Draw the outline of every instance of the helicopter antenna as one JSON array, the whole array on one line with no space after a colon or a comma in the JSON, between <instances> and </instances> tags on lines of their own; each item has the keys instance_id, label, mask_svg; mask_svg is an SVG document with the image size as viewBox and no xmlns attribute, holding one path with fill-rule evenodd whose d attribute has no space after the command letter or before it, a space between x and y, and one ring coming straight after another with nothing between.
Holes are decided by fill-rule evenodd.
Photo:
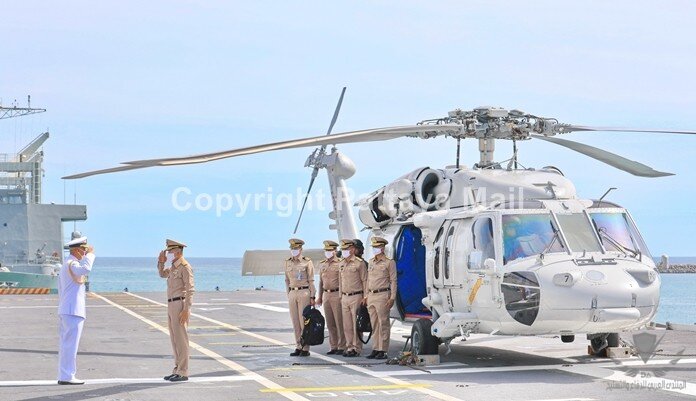
<instances>
[{"instance_id":1,"label":"helicopter antenna","mask_svg":"<svg viewBox=\"0 0 696 401\"><path fill-rule=\"evenodd\" d=\"M517 170L518 168L518 155L517 140L515 139L513 139L513 153L514 169Z\"/></svg>"},{"instance_id":2,"label":"helicopter antenna","mask_svg":"<svg viewBox=\"0 0 696 401\"><path fill-rule=\"evenodd\" d=\"M321 167L318 162L325 153L327 145L324 145L317 149L311 154L306 163L305 166L309 166L314 164L308 188L304 198L303 202L293 234L296 234L312 187L315 180ZM346 89L346 87L343 87L339 99L326 135L330 135L338 117Z\"/></svg>"},{"instance_id":3,"label":"helicopter antenna","mask_svg":"<svg viewBox=\"0 0 696 401\"><path fill-rule=\"evenodd\" d=\"M615 187L611 187L602 195L598 201L598 203L601 207L602 200L612 191L618 189Z\"/></svg>"}]
</instances>

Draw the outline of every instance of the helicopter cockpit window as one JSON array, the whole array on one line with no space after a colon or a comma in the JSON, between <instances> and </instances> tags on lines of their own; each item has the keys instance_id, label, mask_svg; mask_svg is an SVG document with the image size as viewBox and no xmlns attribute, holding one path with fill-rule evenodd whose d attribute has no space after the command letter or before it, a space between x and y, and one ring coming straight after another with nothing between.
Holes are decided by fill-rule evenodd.
<instances>
[{"instance_id":1,"label":"helicopter cockpit window","mask_svg":"<svg viewBox=\"0 0 696 401\"><path fill-rule=\"evenodd\" d=\"M602 244L607 251L616 251L620 252L631 251L635 251L650 257L648 250L635 227L630 221L626 213L591 213L590 216L599 234Z\"/></svg>"},{"instance_id":2,"label":"helicopter cockpit window","mask_svg":"<svg viewBox=\"0 0 696 401\"><path fill-rule=\"evenodd\" d=\"M475 250L482 252L481 262L489 258L495 259L495 255L493 231L493 224L492 219L488 217L480 218L474 223L472 228L473 234L473 241Z\"/></svg>"},{"instance_id":3,"label":"helicopter cockpit window","mask_svg":"<svg viewBox=\"0 0 696 401\"><path fill-rule=\"evenodd\" d=\"M502 216L504 251L503 260L505 264L520 258L523 258L540 254L545 251L548 253L560 252L564 252L564 246L559 236L555 233L551 213L543 214L508 214Z\"/></svg>"},{"instance_id":4,"label":"helicopter cockpit window","mask_svg":"<svg viewBox=\"0 0 696 401\"><path fill-rule=\"evenodd\" d=\"M557 214L556 216L563 232L568 242L569 248L574 252L602 252L601 246L587 216L583 213L574 213L572 214Z\"/></svg>"}]
</instances>

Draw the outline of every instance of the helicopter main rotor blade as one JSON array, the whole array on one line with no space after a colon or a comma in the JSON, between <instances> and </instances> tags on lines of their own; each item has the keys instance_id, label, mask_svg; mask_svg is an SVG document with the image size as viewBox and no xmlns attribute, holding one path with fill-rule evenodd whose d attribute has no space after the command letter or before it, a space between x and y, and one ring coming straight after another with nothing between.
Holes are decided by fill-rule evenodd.
<instances>
[{"instance_id":1,"label":"helicopter main rotor blade","mask_svg":"<svg viewBox=\"0 0 696 401\"><path fill-rule=\"evenodd\" d=\"M332 135L297 139L249 147L184 157L143 160L121 163L127 166L106 169L87 172L64 177L66 179L76 179L95 175L156 166L169 166L202 163L233 157L278 150L346 143L354 143L391 140L402 137L419 137L425 139L448 134L460 133L462 126L458 124L442 124L440 125L418 125L382 128L347 132Z\"/></svg>"},{"instance_id":2,"label":"helicopter main rotor blade","mask_svg":"<svg viewBox=\"0 0 696 401\"><path fill-rule=\"evenodd\" d=\"M562 125L562 132L587 131L598 131L621 132L651 133L676 134L696 135L696 131L686 130L676 130L654 129L640 129L630 128L608 127L592 127L588 126L568 125Z\"/></svg>"},{"instance_id":3,"label":"helicopter main rotor blade","mask_svg":"<svg viewBox=\"0 0 696 401\"><path fill-rule=\"evenodd\" d=\"M641 163L631 160L610 152L584 144L554 137L549 137L538 135L530 135L534 138L539 139L559 145L568 148L605 163L609 165L637 176L646 177L661 177L675 175L667 172L661 172Z\"/></svg>"},{"instance_id":4,"label":"helicopter main rotor blade","mask_svg":"<svg viewBox=\"0 0 696 401\"><path fill-rule=\"evenodd\" d=\"M143 164L141 165L127 165L110 168L106 169L98 170L71 175L62 177L62 179L78 179L87 177L95 175L104 174L123 171L152 167L151 165Z\"/></svg>"},{"instance_id":5,"label":"helicopter main rotor blade","mask_svg":"<svg viewBox=\"0 0 696 401\"><path fill-rule=\"evenodd\" d=\"M389 140L407 136L427 138L442 135L448 132L460 132L461 126L457 124L428 125L419 125L391 127L356 131L298 139L217 152L181 157L133 161L122 163L127 165L165 166L203 163L233 157L277 150L347 143L352 143Z\"/></svg>"}]
</instances>

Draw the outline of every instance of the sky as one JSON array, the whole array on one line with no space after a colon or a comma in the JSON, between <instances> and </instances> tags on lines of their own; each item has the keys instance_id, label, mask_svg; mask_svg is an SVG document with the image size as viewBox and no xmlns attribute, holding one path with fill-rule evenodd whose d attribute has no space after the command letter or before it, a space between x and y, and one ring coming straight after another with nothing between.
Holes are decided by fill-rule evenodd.
<instances>
[{"instance_id":1,"label":"sky","mask_svg":"<svg viewBox=\"0 0 696 401\"><path fill-rule=\"evenodd\" d=\"M30 94L33 106L49 110L38 115L0 121L0 153L13 153L47 128L51 134L45 150L44 202L86 204L89 219L76 225L104 256L155 256L169 237L187 243L189 256L241 256L246 249L286 249L299 212L285 208L291 198L278 195L305 191L311 171L303 165L312 148L261 154L197 165L146 169L63 182L63 175L115 166L124 161L215 151L326 133L341 87L348 88L334 132L409 124L446 115L448 111L488 105L515 109L580 125L686 129L695 129L696 91L696 27L692 22L696 4L688 1L568 1L502 1L214 2L174 1L56 2L23 1L4 4L0 21L0 97L3 105L24 104ZM613 133L572 133L562 138L583 142L676 174L666 178L639 178L543 141L528 141L520 144L520 162L529 167L557 166L572 180L581 198L599 198L610 186L619 188L607 198L629 209L654 255L694 256L696 175L691 162L696 152L696 136ZM339 149L357 164L357 173L348 183L357 194L370 192L419 166L443 167L454 163L456 142L445 139L421 140L407 138L378 143L341 145ZM178 210L171 197L177 192L179 204L218 196L275 195L273 207L247 211ZM298 235L314 248L337 235L329 229L327 195L323 207L306 211ZM463 141L463 160L470 165L479 159L475 141ZM321 171L313 192L329 192L325 173ZM510 144L498 142L497 160L510 157ZM65 224L66 237L74 224Z\"/></svg>"}]
</instances>

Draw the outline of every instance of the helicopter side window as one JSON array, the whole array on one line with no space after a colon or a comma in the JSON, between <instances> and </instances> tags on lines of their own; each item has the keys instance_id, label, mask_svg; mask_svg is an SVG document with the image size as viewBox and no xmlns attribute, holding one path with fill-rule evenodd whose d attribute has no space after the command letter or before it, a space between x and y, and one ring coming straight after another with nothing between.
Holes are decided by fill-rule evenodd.
<instances>
[{"instance_id":1,"label":"helicopter side window","mask_svg":"<svg viewBox=\"0 0 696 401\"><path fill-rule=\"evenodd\" d=\"M476 250L482 252L482 262L489 258L495 259L495 255L493 231L493 224L492 219L488 217L477 219L472 228L474 248Z\"/></svg>"},{"instance_id":2,"label":"helicopter side window","mask_svg":"<svg viewBox=\"0 0 696 401\"><path fill-rule=\"evenodd\" d=\"M455 227L451 226L448 231L446 242L445 255L444 276L445 280L450 278L451 263L450 258L453 242Z\"/></svg>"},{"instance_id":3,"label":"helicopter side window","mask_svg":"<svg viewBox=\"0 0 696 401\"><path fill-rule=\"evenodd\" d=\"M435 251L434 266L434 275L435 279L439 279L440 275L440 246L439 242L442 235L444 231L444 226L439 229L434 242L436 245Z\"/></svg>"}]
</instances>

